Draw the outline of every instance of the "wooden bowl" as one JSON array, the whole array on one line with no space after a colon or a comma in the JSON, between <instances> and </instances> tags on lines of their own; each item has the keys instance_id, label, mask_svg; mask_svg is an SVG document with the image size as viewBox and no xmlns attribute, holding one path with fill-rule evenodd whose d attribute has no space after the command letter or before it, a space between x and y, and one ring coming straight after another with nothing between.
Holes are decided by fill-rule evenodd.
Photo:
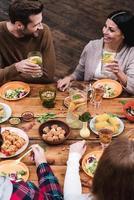
<instances>
[{"instance_id":1,"label":"wooden bowl","mask_svg":"<svg viewBox=\"0 0 134 200\"><path fill-rule=\"evenodd\" d=\"M70 133L70 129L68 125L64 122L59 120L50 120L40 125L39 130L39 132L42 138L45 142L45 143L53 145L63 144L62 143L69 137ZM56 129L58 128L58 130ZM64 135L64 137L62 136ZM56 127L57 125L57 128ZM64 134L63 133L64 131Z\"/></svg>"},{"instance_id":2,"label":"wooden bowl","mask_svg":"<svg viewBox=\"0 0 134 200\"><path fill-rule=\"evenodd\" d=\"M134 115L131 115L131 112L130 114L128 110L131 109L133 109L134 111L134 101L128 101L123 107L124 114L127 119L132 122L134 122Z\"/></svg>"}]
</instances>

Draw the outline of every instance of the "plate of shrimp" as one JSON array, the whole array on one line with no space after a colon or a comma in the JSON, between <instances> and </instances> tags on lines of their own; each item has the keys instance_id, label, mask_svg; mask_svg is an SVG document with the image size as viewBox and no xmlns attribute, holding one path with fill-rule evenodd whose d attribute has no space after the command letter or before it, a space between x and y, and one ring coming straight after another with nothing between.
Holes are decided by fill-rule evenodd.
<instances>
[{"instance_id":1,"label":"plate of shrimp","mask_svg":"<svg viewBox=\"0 0 134 200\"><path fill-rule=\"evenodd\" d=\"M27 133L22 130L18 128L12 127L2 127L1 130L1 132L3 139L4 142L3 143L0 150L0 158L8 158L16 156L23 152L27 147L29 143L29 139Z\"/></svg>"}]
</instances>

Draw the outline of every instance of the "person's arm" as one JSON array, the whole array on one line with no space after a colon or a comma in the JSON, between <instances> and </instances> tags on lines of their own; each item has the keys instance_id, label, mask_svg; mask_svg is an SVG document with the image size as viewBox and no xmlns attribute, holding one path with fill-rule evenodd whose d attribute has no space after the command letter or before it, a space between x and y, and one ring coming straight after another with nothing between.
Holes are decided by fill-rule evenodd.
<instances>
[{"instance_id":1,"label":"person's arm","mask_svg":"<svg viewBox=\"0 0 134 200\"><path fill-rule=\"evenodd\" d=\"M128 66L125 69L125 71L122 71L120 66L119 65L117 61L113 61L115 62L109 64L107 67L108 71L113 72L117 77L119 81L123 86L126 91L132 94L134 94L134 58L132 58L130 62L129 60Z\"/></svg>"},{"instance_id":2,"label":"person's arm","mask_svg":"<svg viewBox=\"0 0 134 200\"><path fill-rule=\"evenodd\" d=\"M67 200L71 200L75 199L75 200L82 194L82 190L80 178L79 171L79 162L82 156L86 149L85 145L85 141L82 141L75 143L70 146L69 157L68 161L67 162L67 168L64 183L64 199Z\"/></svg>"},{"instance_id":3,"label":"person's arm","mask_svg":"<svg viewBox=\"0 0 134 200\"><path fill-rule=\"evenodd\" d=\"M89 44L87 44L84 48L80 57L79 62L76 68L75 69L75 70L72 74L73 78L74 76L76 80L83 81L84 80L85 68L85 63L87 55L87 49L89 48Z\"/></svg>"},{"instance_id":4,"label":"person's arm","mask_svg":"<svg viewBox=\"0 0 134 200\"><path fill-rule=\"evenodd\" d=\"M36 76L36 74L41 72L41 67L39 65L32 63L30 63L28 59L25 59L8 66L4 66L2 59L2 57L0 54L0 84L2 84L8 81L10 81L14 79L14 77L16 77L20 75L22 73L28 74L31 75L35 74Z\"/></svg>"},{"instance_id":5,"label":"person's arm","mask_svg":"<svg viewBox=\"0 0 134 200\"><path fill-rule=\"evenodd\" d=\"M79 161L81 156L77 153L71 153L69 156L69 158L67 162L67 168L65 177L64 186L64 199L66 200L70 200L75 197L75 198L80 195L82 194L82 190L80 178L79 171Z\"/></svg>"},{"instance_id":6,"label":"person's arm","mask_svg":"<svg viewBox=\"0 0 134 200\"><path fill-rule=\"evenodd\" d=\"M2 57L0 54L0 85L1 85L6 82L10 80L15 76L19 74L19 73L16 68L15 65L16 64L9 65L11 66L4 67L2 59Z\"/></svg>"},{"instance_id":7,"label":"person's arm","mask_svg":"<svg viewBox=\"0 0 134 200\"><path fill-rule=\"evenodd\" d=\"M49 165L50 164L45 163L41 163L38 167L37 169L37 173L39 181L39 185L40 193L44 194L44 197L46 197L50 200L54 199L57 200L62 200L63 198L63 194L61 188L57 179L54 175Z\"/></svg>"},{"instance_id":8,"label":"person's arm","mask_svg":"<svg viewBox=\"0 0 134 200\"><path fill-rule=\"evenodd\" d=\"M63 194L61 188L57 179L53 173L48 163L47 162L44 151L39 145L33 145L32 147L34 154L34 160L36 164L37 168L37 172L39 184L39 194L41 198L51 200L55 199L56 200L62 200L63 198Z\"/></svg>"},{"instance_id":9,"label":"person's arm","mask_svg":"<svg viewBox=\"0 0 134 200\"><path fill-rule=\"evenodd\" d=\"M68 76L64 77L63 79L59 79L57 82L57 88L62 91L65 91L69 86L71 81L76 80L80 80L80 81L84 80L85 68L85 62L87 54L87 49L89 44L87 45L86 45L82 53L80 58L79 63L73 73Z\"/></svg>"},{"instance_id":10,"label":"person's arm","mask_svg":"<svg viewBox=\"0 0 134 200\"><path fill-rule=\"evenodd\" d=\"M55 73L56 60L55 51L54 47L53 42L52 36L49 28L47 25L44 25L44 31L42 40L41 45L41 49L43 57L43 68L44 78L48 79L48 81L53 81Z\"/></svg>"},{"instance_id":11,"label":"person's arm","mask_svg":"<svg viewBox=\"0 0 134 200\"><path fill-rule=\"evenodd\" d=\"M107 65L108 72L109 71L115 74L118 79L122 84L125 88L127 84L127 75L122 71L120 65L119 67L118 61L114 61L110 63Z\"/></svg>"},{"instance_id":12,"label":"person's arm","mask_svg":"<svg viewBox=\"0 0 134 200\"><path fill-rule=\"evenodd\" d=\"M65 91L69 86L71 81L75 80L75 77L72 75L70 75L63 78L64 79L59 79L57 82L57 88L61 91Z\"/></svg>"},{"instance_id":13,"label":"person's arm","mask_svg":"<svg viewBox=\"0 0 134 200\"><path fill-rule=\"evenodd\" d=\"M125 90L131 94L133 94L134 96L134 51L131 59L127 67L126 68L124 73L126 74L127 78L127 80Z\"/></svg>"}]
</instances>

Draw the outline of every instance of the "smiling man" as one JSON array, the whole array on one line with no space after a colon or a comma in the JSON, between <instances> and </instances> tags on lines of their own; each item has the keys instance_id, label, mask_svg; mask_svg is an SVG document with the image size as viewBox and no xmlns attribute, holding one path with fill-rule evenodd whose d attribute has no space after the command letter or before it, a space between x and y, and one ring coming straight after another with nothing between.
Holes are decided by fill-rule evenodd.
<instances>
[{"instance_id":1,"label":"smiling man","mask_svg":"<svg viewBox=\"0 0 134 200\"><path fill-rule=\"evenodd\" d=\"M23 1L19 0L15 0L10 3L9 9L9 15L10 21L6 21L0 22L0 83L2 84L9 81L15 80L27 82L32 83L41 83L52 82L54 77L56 59L55 58L55 53L51 33L48 26L42 23L43 13L43 4L38 1L23 0ZM40 67L38 64L30 62L28 58L28 54L33 51L37 51L41 53L42 57L42 64ZM38 74L42 74L41 77L38 77Z\"/></svg>"}]
</instances>

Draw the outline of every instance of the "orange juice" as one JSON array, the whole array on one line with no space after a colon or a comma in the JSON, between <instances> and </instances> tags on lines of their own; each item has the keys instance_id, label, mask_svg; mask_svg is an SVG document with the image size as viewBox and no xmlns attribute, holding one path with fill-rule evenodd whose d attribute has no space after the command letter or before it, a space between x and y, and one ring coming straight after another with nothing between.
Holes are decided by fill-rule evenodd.
<instances>
[{"instance_id":1,"label":"orange juice","mask_svg":"<svg viewBox=\"0 0 134 200\"><path fill-rule=\"evenodd\" d=\"M29 62L30 62L34 64L39 64L37 65L42 66L42 56L40 51L32 51L28 53L28 58ZM32 76L33 78L40 77L43 75L43 71L39 72L41 73L34 74L33 72Z\"/></svg>"},{"instance_id":2,"label":"orange juice","mask_svg":"<svg viewBox=\"0 0 134 200\"><path fill-rule=\"evenodd\" d=\"M114 52L103 51L102 60L101 59L102 65L101 73L107 77L108 77L110 73L107 69L107 65L108 67L109 63L112 63L115 59L116 53Z\"/></svg>"},{"instance_id":3,"label":"orange juice","mask_svg":"<svg viewBox=\"0 0 134 200\"><path fill-rule=\"evenodd\" d=\"M99 136L100 142L103 148L107 147L110 143L112 138L113 132L110 130L105 128L100 130L99 131Z\"/></svg>"}]
</instances>

